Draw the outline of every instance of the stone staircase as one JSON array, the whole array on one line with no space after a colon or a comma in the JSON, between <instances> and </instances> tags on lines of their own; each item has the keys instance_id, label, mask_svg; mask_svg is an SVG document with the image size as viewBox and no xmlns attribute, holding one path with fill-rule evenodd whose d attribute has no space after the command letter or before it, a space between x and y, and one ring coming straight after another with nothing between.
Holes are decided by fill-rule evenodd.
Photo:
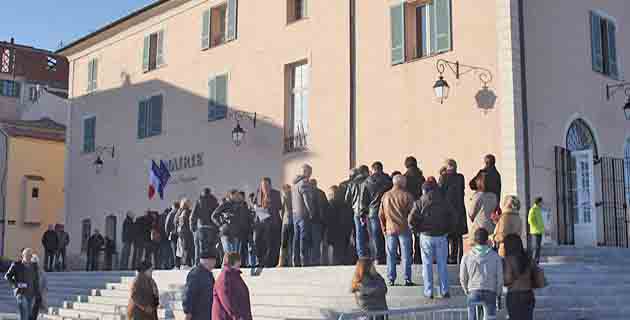
<instances>
[{"instance_id":1,"label":"stone staircase","mask_svg":"<svg viewBox=\"0 0 630 320\"><path fill-rule=\"evenodd\" d=\"M544 249L545 258L543 264L550 286L537 291L536 319L573 320L628 319L630 314L630 274L627 267L630 260L630 250L603 248L580 249L565 247L556 247ZM265 269L260 276L250 276L248 270L243 270L243 276L250 289L254 319L268 320L275 319L336 319L339 313L356 311L356 304L349 288L354 269L350 266L318 267L298 269ZM52 307L46 318L50 320L83 319L106 320L124 320L130 287L134 276L130 273L70 273L49 275L51 292L49 300ZM389 308L417 308L427 306L442 306L446 308L461 309L465 308L465 299L457 278L458 266L449 266L449 276L451 300L428 300L422 297L422 287L391 287L388 294ZM181 304L182 291L187 271L155 271L154 276L161 292L162 307L159 311L159 318L163 320L184 320ZM9 293L0 297L0 313L10 307L10 312L15 312L15 302ZM414 283L422 284L420 266L413 266ZM10 293L6 284L1 284L0 289ZM385 275L385 266L379 266L379 271Z\"/></svg>"}]
</instances>

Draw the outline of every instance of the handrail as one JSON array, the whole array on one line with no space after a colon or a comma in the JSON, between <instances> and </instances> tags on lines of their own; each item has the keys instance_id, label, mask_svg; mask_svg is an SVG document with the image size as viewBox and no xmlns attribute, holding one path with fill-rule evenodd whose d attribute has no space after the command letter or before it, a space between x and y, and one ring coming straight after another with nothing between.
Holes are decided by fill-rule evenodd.
<instances>
[{"instance_id":1,"label":"handrail","mask_svg":"<svg viewBox=\"0 0 630 320\"><path fill-rule=\"evenodd\" d=\"M356 319L360 317L365 317L372 318L382 316L389 316L402 315L416 313L441 312L467 312L468 309L445 306L431 306L429 307L412 308L396 309L392 309L384 311L364 312L357 312L343 313L339 316L338 320L343 320Z\"/></svg>"}]
</instances>

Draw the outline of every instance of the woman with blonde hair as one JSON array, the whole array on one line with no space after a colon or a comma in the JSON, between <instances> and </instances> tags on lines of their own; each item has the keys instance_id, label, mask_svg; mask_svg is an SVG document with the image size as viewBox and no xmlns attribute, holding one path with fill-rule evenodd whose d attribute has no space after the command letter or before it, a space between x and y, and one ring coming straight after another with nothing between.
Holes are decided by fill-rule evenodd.
<instances>
[{"instance_id":1,"label":"woman with blonde hair","mask_svg":"<svg viewBox=\"0 0 630 320\"><path fill-rule=\"evenodd\" d=\"M36 320L40 312L46 313L47 307L48 298L47 300L48 288L48 283L46 273L43 268L37 255L32 255L31 261L37 269L39 281L39 295L34 298L34 302L30 320Z\"/></svg>"},{"instance_id":2,"label":"woman with blonde hair","mask_svg":"<svg viewBox=\"0 0 630 320\"><path fill-rule=\"evenodd\" d=\"M363 311L367 312L384 311L388 310L386 299L386 295L388 290L384 278L377 272L372 259L363 257L357 261L355 272L352 282L351 291L355 296L356 302L359 308ZM382 316L375 319L381 320L385 318Z\"/></svg>"},{"instance_id":3,"label":"woman with blonde hair","mask_svg":"<svg viewBox=\"0 0 630 320\"><path fill-rule=\"evenodd\" d=\"M507 236L512 235L520 236L522 231L522 222L519 216L519 211L521 207L520 201L515 195L509 195L504 197L501 207L502 213L498 222L493 236L494 246L499 248L498 254L502 257L506 257L504 242Z\"/></svg>"},{"instance_id":4,"label":"woman with blonde hair","mask_svg":"<svg viewBox=\"0 0 630 320\"><path fill-rule=\"evenodd\" d=\"M186 197L180 201L180 208L176 220L176 229L178 234L177 255L181 260L182 266L192 267L193 263L194 247L194 239L193 234L190 228L191 202Z\"/></svg>"}]
</instances>

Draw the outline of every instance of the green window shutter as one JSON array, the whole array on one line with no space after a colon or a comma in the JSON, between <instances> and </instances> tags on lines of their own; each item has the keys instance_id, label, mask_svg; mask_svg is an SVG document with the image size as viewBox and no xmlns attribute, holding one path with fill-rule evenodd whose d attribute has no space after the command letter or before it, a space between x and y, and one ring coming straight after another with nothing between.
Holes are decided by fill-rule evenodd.
<instances>
[{"instance_id":1,"label":"green window shutter","mask_svg":"<svg viewBox=\"0 0 630 320\"><path fill-rule=\"evenodd\" d=\"M201 48L204 49L208 49L210 46L210 37L211 15L211 11L206 9L203 13L202 20L202 27L201 44Z\"/></svg>"},{"instance_id":2,"label":"green window shutter","mask_svg":"<svg viewBox=\"0 0 630 320\"><path fill-rule=\"evenodd\" d=\"M88 72L87 83L87 87L88 91L94 90L93 89L93 80L92 82L93 76L93 64L94 60L89 60L88 65Z\"/></svg>"},{"instance_id":3,"label":"green window shutter","mask_svg":"<svg viewBox=\"0 0 630 320\"><path fill-rule=\"evenodd\" d=\"M217 76L215 80L216 84L215 103L215 112L216 120L224 119L227 115L228 97L228 74Z\"/></svg>"},{"instance_id":4,"label":"green window shutter","mask_svg":"<svg viewBox=\"0 0 630 320\"><path fill-rule=\"evenodd\" d=\"M138 123L138 139L142 139L146 137L147 135L147 123L148 105L149 105L148 101L141 101L139 102Z\"/></svg>"},{"instance_id":5,"label":"green window shutter","mask_svg":"<svg viewBox=\"0 0 630 320\"><path fill-rule=\"evenodd\" d=\"M6 95L4 89L5 91L5 83L6 81L4 80L0 80L0 95L4 96Z\"/></svg>"},{"instance_id":6,"label":"green window shutter","mask_svg":"<svg viewBox=\"0 0 630 320\"><path fill-rule=\"evenodd\" d=\"M213 121L217 120L216 111L216 79L211 77L208 83L209 90L208 111L208 121Z\"/></svg>"},{"instance_id":7,"label":"green window shutter","mask_svg":"<svg viewBox=\"0 0 630 320\"><path fill-rule=\"evenodd\" d=\"M93 68L92 75L92 88L93 90L97 89L98 70L98 59L94 59L93 61L92 68Z\"/></svg>"},{"instance_id":8,"label":"green window shutter","mask_svg":"<svg viewBox=\"0 0 630 320\"><path fill-rule=\"evenodd\" d=\"M590 13L591 29L591 40L592 62L592 67L594 71L599 72L604 72L603 63L603 55L601 27L601 19L596 13L592 12Z\"/></svg>"},{"instance_id":9,"label":"green window shutter","mask_svg":"<svg viewBox=\"0 0 630 320\"><path fill-rule=\"evenodd\" d=\"M21 94L21 83L19 82L14 82L14 94L13 96L17 98L20 98Z\"/></svg>"},{"instance_id":10,"label":"green window shutter","mask_svg":"<svg viewBox=\"0 0 630 320\"><path fill-rule=\"evenodd\" d=\"M157 34L157 51L156 56L157 66L161 66L165 64L164 51L164 40L165 42L164 34L165 34L164 30L160 30Z\"/></svg>"},{"instance_id":11,"label":"green window shutter","mask_svg":"<svg viewBox=\"0 0 630 320\"><path fill-rule=\"evenodd\" d=\"M301 0L302 2L302 17L308 17L308 0Z\"/></svg>"},{"instance_id":12,"label":"green window shutter","mask_svg":"<svg viewBox=\"0 0 630 320\"><path fill-rule=\"evenodd\" d=\"M96 117L91 117L84 120L84 136L83 153L90 153L95 151L95 125Z\"/></svg>"},{"instance_id":13,"label":"green window shutter","mask_svg":"<svg viewBox=\"0 0 630 320\"><path fill-rule=\"evenodd\" d=\"M162 123L163 101L163 95L159 95L151 97L150 110L150 136L160 135L162 131Z\"/></svg>"},{"instance_id":14,"label":"green window shutter","mask_svg":"<svg viewBox=\"0 0 630 320\"><path fill-rule=\"evenodd\" d=\"M609 71L609 75L617 80L619 77L619 69L617 61L616 35L616 27L614 23L610 21L607 22L608 42L608 53Z\"/></svg>"},{"instance_id":15,"label":"green window shutter","mask_svg":"<svg viewBox=\"0 0 630 320\"><path fill-rule=\"evenodd\" d=\"M435 47L434 53L439 53L451 50L452 46L451 19L451 0L434 0L433 4L434 14L433 13L434 21L433 27L435 31Z\"/></svg>"},{"instance_id":16,"label":"green window shutter","mask_svg":"<svg viewBox=\"0 0 630 320\"><path fill-rule=\"evenodd\" d=\"M228 0L227 13L227 22L226 41L236 40L237 35L237 14L238 0Z\"/></svg>"},{"instance_id":17,"label":"green window shutter","mask_svg":"<svg viewBox=\"0 0 630 320\"><path fill-rule=\"evenodd\" d=\"M392 65L403 63L405 59L405 52L404 29L405 25L404 20L404 3L403 3L390 7L391 29L391 61Z\"/></svg>"},{"instance_id":18,"label":"green window shutter","mask_svg":"<svg viewBox=\"0 0 630 320\"><path fill-rule=\"evenodd\" d=\"M150 50L150 36L145 36L144 38L143 53L143 57L142 61L143 65L143 72L145 72L149 71Z\"/></svg>"}]
</instances>

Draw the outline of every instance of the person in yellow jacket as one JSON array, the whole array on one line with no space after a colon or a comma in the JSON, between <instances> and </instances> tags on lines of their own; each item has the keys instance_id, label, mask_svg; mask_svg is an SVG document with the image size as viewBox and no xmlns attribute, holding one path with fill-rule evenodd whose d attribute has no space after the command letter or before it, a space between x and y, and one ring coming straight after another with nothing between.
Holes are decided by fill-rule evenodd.
<instances>
[{"instance_id":1,"label":"person in yellow jacket","mask_svg":"<svg viewBox=\"0 0 630 320\"><path fill-rule=\"evenodd\" d=\"M531 247L533 255L533 259L539 264L542 239L544 232L544 222L542 214L543 197L537 197L534 202L534 206L530 210L528 216L528 221L532 242Z\"/></svg>"}]
</instances>

